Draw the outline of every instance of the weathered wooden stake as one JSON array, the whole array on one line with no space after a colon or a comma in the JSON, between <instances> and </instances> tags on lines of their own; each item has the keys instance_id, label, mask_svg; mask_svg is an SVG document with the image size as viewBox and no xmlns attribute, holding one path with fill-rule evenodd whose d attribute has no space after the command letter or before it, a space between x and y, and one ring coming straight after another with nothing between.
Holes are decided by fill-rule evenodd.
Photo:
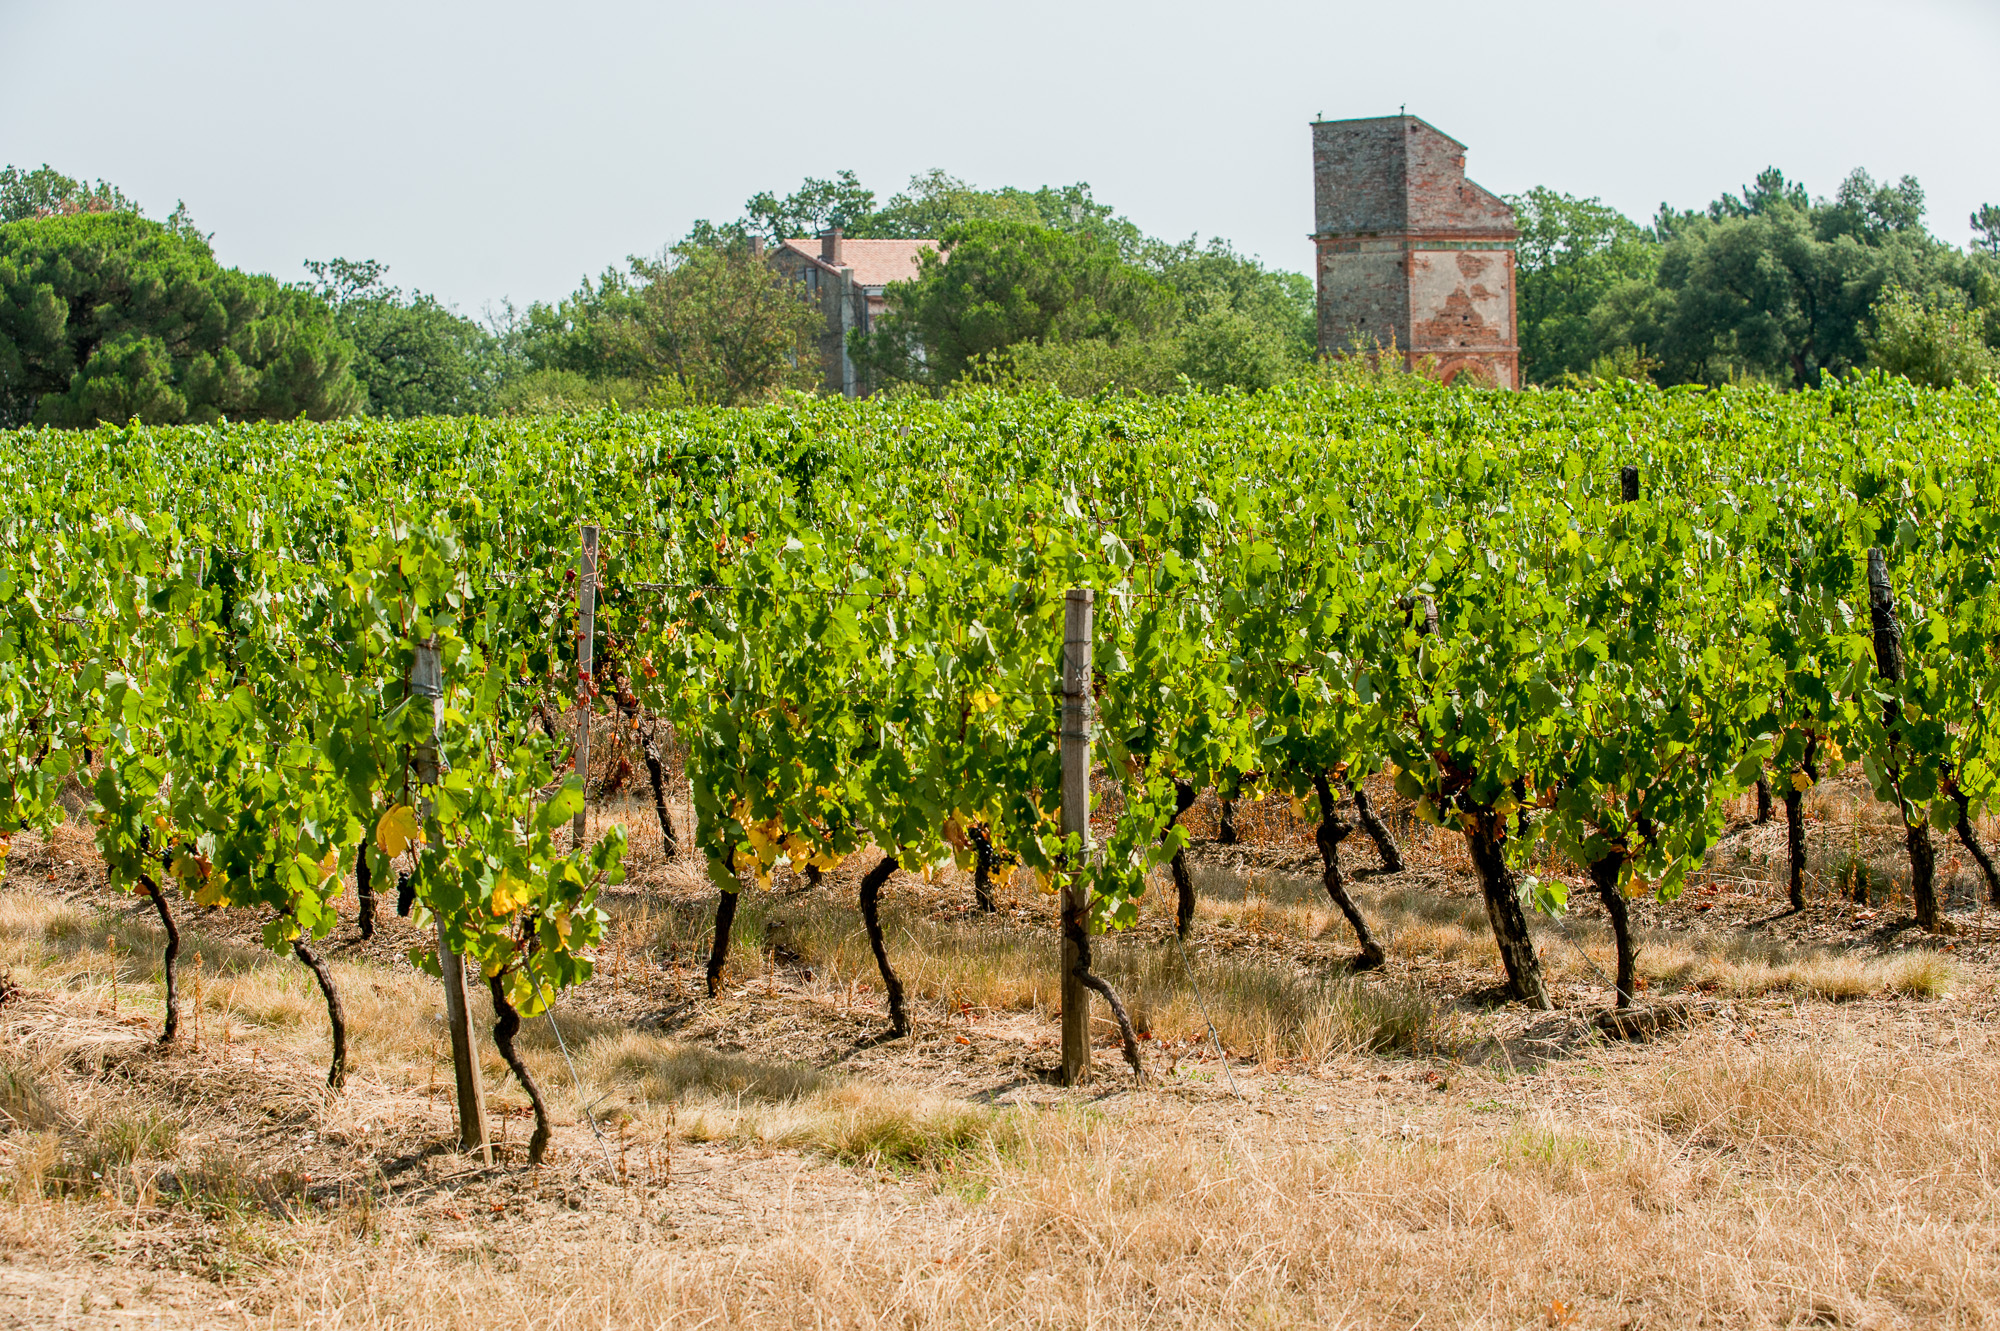
<instances>
[{"instance_id":1,"label":"weathered wooden stake","mask_svg":"<svg viewBox=\"0 0 2000 1331\"><path fill-rule=\"evenodd\" d=\"M482 1086L478 1069L476 1039L469 1017L462 959L447 943L441 920L437 922L438 953L445 994L447 1024L451 1040L461 1149L478 1152L483 1163L493 1163ZM435 637L416 646L410 688L413 694L431 701L433 724L430 736L416 747L411 759L419 785L438 785L443 769L435 739L437 720L443 706L441 663L437 642ZM419 810L420 818L428 820L429 800Z\"/></svg>"},{"instance_id":2,"label":"weathered wooden stake","mask_svg":"<svg viewBox=\"0 0 2000 1331\"><path fill-rule=\"evenodd\" d=\"M1090 694L1092 675L1093 592L1075 588L1066 594L1063 664L1063 708L1060 745L1062 780L1062 832L1079 837L1081 860L1087 863L1089 854ZM1080 1085L1090 1074L1089 991L1075 973L1081 954L1065 928L1061 951L1062 1078L1065 1084ZM1065 881L1061 907L1065 922L1081 918L1087 926L1089 903L1087 885Z\"/></svg>"},{"instance_id":3,"label":"weathered wooden stake","mask_svg":"<svg viewBox=\"0 0 2000 1331\"><path fill-rule=\"evenodd\" d=\"M598 559L599 527L585 523L581 528L581 538L578 577L577 657L578 663L577 702L579 712L578 727L579 732L574 754L575 770L580 782L587 790L590 738L594 621ZM579 809L572 822L572 845L581 847L585 834L586 809Z\"/></svg>"}]
</instances>

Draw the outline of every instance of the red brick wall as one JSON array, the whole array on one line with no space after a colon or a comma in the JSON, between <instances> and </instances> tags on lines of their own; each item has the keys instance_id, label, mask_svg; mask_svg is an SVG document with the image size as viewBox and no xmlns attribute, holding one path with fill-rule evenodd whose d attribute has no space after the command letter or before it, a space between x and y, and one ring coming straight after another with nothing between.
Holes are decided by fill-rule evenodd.
<instances>
[{"instance_id":1,"label":"red brick wall","mask_svg":"<svg viewBox=\"0 0 2000 1331\"><path fill-rule=\"evenodd\" d=\"M1319 341L1323 355L1352 350L1358 334L1385 346L1394 343L1412 361L1433 357L1439 374L1448 379L1469 372L1505 388L1517 386L1513 242L1517 234L1513 214L1504 201L1464 177L1464 147L1416 117L1400 116L1313 124Z\"/></svg>"}]
</instances>

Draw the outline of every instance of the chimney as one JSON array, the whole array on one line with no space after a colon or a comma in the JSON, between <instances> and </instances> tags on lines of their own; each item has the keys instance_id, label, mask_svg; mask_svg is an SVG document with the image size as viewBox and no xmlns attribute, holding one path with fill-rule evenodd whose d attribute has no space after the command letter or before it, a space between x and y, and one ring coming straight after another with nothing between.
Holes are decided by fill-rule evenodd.
<instances>
[{"instance_id":1,"label":"chimney","mask_svg":"<svg viewBox=\"0 0 2000 1331\"><path fill-rule=\"evenodd\" d=\"M762 260L765 256L765 239L760 235L751 235L748 242L750 257L754 260Z\"/></svg>"},{"instance_id":2,"label":"chimney","mask_svg":"<svg viewBox=\"0 0 2000 1331\"><path fill-rule=\"evenodd\" d=\"M837 225L821 233L821 259L833 267L840 267L842 231Z\"/></svg>"}]
</instances>

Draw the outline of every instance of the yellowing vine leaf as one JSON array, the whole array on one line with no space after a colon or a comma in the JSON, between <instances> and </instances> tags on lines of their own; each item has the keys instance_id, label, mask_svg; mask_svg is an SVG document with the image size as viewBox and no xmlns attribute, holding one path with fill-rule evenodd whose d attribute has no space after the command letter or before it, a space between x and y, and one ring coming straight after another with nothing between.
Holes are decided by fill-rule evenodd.
<instances>
[{"instance_id":1,"label":"yellowing vine leaf","mask_svg":"<svg viewBox=\"0 0 2000 1331\"><path fill-rule=\"evenodd\" d=\"M530 890L529 885L519 880L509 871L504 871L494 885L491 900L491 908L494 915L503 918L516 912L528 903Z\"/></svg>"},{"instance_id":2,"label":"yellowing vine leaf","mask_svg":"<svg viewBox=\"0 0 2000 1331\"><path fill-rule=\"evenodd\" d=\"M774 863L779 853L784 835L784 826L782 818L774 818L745 826L746 837L759 864L767 867Z\"/></svg>"},{"instance_id":3,"label":"yellowing vine leaf","mask_svg":"<svg viewBox=\"0 0 2000 1331\"><path fill-rule=\"evenodd\" d=\"M413 808L407 805L395 805L386 811L378 822L376 833L377 846L383 854L391 859L399 857L414 845L422 843L421 825Z\"/></svg>"}]
</instances>

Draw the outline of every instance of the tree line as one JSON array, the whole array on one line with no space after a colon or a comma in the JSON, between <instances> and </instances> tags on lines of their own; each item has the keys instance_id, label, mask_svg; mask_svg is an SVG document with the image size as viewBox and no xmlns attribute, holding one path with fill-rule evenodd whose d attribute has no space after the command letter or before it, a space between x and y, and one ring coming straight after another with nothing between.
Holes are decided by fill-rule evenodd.
<instances>
[{"instance_id":1,"label":"tree line","mask_svg":"<svg viewBox=\"0 0 2000 1331\"><path fill-rule=\"evenodd\" d=\"M872 391L936 393L962 383L1051 384L1071 394L1267 387L1307 371L1318 358L1313 282L1239 253L1225 240L1151 238L1084 185L982 189L934 169L883 201L850 171L750 197L734 221L700 221L666 249L585 278L569 297L467 316L428 293L394 285L380 260L311 259L296 282L224 268L183 204L157 222L113 184L70 177L46 166L0 170L0 426L377 415L392 418L757 401L818 385L819 308L761 257L761 243L835 228L854 238L936 239L913 279L890 287L886 315L849 347ZM1933 384L2000 374L2000 207L1973 214L1974 245L1962 251L1930 233L1918 182L1879 183L1857 170L1831 198L1814 198L1775 169L1701 210L1662 210L1644 227L1598 201L1540 188L1511 198L1521 221L1517 298L1524 377L1544 386L1633 377L1665 383L1763 381L1797 388L1870 366Z\"/></svg>"},{"instance_id":2,"label":"tree line","mask_svg":"<svg viewBox=\"0 0 2000 1331\"><path fill-rule=\"evenodd\" d=\"M1890 184L1854 170L1831 197L1817 198L1773 167L1738 194L1726 193L1703 209L1677 210L1663 204L1650 224L1642 226L1601 202L1539 188L1510 198L1520 222L1517 301L1523 374L1531 382L1554 384L1605 377L1648 378L1664 384L1758 381L1805 388L1858 369L1879 368L1931 386L2000 374L2000 207L1985 204L1969 218L1974 244L1962 251L1926 228L1924 191L1912 176Z\"/></svg>"}]
</instances>

